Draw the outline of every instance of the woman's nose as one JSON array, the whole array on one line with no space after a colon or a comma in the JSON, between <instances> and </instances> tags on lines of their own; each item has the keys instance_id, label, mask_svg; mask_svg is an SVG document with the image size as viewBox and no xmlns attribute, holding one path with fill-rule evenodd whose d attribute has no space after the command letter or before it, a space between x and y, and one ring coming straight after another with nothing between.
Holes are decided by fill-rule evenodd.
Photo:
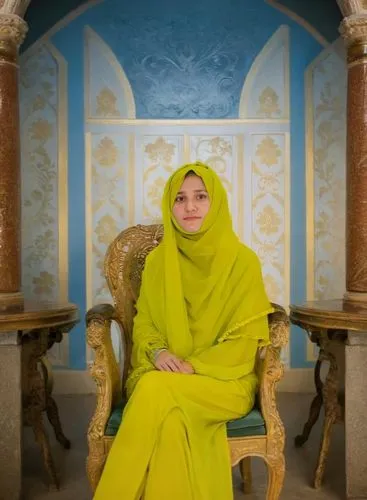
<instances>
[{"instance_id":1,"label":"woman's nose","mask_svg":"<svg viewBox=\"0 0 367 500\"><path fill-rule=\"evenodd\" d=\"M186 210L187 212L191 212L195 210L195 208L196 208L194 203L193 200L187 200L186 205Z\"/></svg>"}]
</instances>

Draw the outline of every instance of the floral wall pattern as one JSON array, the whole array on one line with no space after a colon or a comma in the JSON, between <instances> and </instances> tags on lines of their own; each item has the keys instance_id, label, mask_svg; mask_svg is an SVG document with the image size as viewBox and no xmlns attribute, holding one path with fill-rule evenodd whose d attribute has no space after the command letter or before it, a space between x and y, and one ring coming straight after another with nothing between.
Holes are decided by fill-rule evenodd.
<instances>
[{"instance_id":1,"label":"floral wall pattern","mask_svg":"<svg viewBox=\"0 0 367 500\"><path fill-rule=\"evenodd\" d=\"M67 128L65 112L66 102L62 102L66 97L66 62L56 48L49 43L44 43L35 50L29 52L21 59L20 98L20 114L22 139L21 146L22 186L22 284L25 297L46 301L65 301L67 297L67 206L66 191L67 173L66 138ZM54 364L67 365L68 349L67 342L56 345L51 351L50 356Z\"/></svg>"},{"instance_id":2,"label":"floral wall pattern","mask_svg":"<svg viewBox=\"0 0 367 500\"><path fill-rule=\"evenodd\" d=\"M309 264L310 280L308 293L309 298L322 299L334 298L343 295L345 284L345 191L346 174L345 169L346 142L346 63L343 44L342 40L338 40L329 48L324 50L308 70L307 78L309 79L310 105L312 112L309 116L310 138L313 142L310 160L308 165L310 178L313 182L309 187L310 199L314 207L314 214L309 226L314 230L310 236L310 252L312 244L312 255ZM338 269L338 274L334 273L334 269Z\"/></svg>"},{"instance_id":3,"label":"floral wall pattern","mask_svg":"<svg viewBox=\"0 0 367 500\"><path fill-rule=\"evenodd\" d=\"M339 39L321 53L308 69L306 73L309 111L308 118L309 137L307 171L308 180L307 185L309 208L307 226L308 248L308 260L307 295L309 300L331 299L343 296L345 289L345 236L346 167L346 107L347 75L344 43ZM308 359L315 359L314 346L308 345Z\"/></svg>"}]
</instances>

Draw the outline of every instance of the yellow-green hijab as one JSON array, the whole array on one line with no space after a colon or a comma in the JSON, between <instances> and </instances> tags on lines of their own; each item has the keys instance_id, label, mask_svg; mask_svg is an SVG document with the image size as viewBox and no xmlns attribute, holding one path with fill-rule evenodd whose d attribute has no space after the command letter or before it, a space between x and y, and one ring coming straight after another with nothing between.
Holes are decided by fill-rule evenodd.
<instances>
[{"instance_id":1,"label":"yellow-green hijab","mask_svg":"<svg viewBox=\"0 0 367 500\"><path fill-rule=\"evenodd\" d=\"M208 166L198 163L185 165L174 172L166 184L162 204L164 231L162 243L150 254L144 277L142 291L146 298L153 325L162 336L171 352L184 359L198 349L202 350L231 336L235 336L241 327L273 311L264 288L259 260L253 251L241 243L233 230L226 192L217 174ZM201 228L197 233L188 233L181 229L173 217L172 210L176 196L187 174L192 171L202 178L210 198L210 208ZM247 333L256 339L257 332ZM265 342L269 339L258 339Z\"/></svg>"}]
</instances>

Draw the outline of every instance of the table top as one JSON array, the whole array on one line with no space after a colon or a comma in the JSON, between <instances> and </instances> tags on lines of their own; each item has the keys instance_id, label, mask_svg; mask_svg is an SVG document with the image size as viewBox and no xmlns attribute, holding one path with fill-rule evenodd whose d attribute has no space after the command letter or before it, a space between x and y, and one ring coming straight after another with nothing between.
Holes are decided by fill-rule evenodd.
<instances>
[{"instance_id":1,"label":"table top","mask_svg":"<svg viewBox=\"0 0 367 500\"><path fill-rule=\"evenodd\" d=\"M290 305L290 319L292 323L302 326L318 327L322 328L363 331L367 331L367 304L363 303L346 301L342 299L334 299L336 300L314 301L306 302L301 305Z\"/></svg>"},{"instance_id":2,"label":"table top","mask_svg":"<svg viewBox=\"0 0 367 500\"><path fill-rule=\"evenodd\" d=\"M25 301L23 309L11 311L0 311L0 332L7 332L15 330L24 330L29 329L54 327L66 325L79 322L79 312L78 308L75 304L69 303L42 302L32 301Z\"/></svg>"}]
</instances>

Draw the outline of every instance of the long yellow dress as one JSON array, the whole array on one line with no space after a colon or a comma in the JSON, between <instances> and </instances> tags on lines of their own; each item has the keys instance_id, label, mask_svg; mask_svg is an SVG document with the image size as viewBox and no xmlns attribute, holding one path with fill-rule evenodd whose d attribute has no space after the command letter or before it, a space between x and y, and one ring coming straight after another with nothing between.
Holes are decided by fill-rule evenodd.
<instances>
[{"instance_id":1,"label":"long yellow dress","mask_svg":"<svg viewBox=\"0 0 367 500\"><path fill-rule=\"evenodd\" d=\"M134 323L131 370L127 386L129 400L93 500L229 500L233 498L229 449L226 437L226 423L247 414L253 408L258 381L254 371L257 348L269 342L267 315L272 311L264 289L259 262L255 254L239 242L232 229L225 191L218 177L209 167L199 163L184 166L173 174L167 184L163 200L164 234L163 243L147 257ZM203 179L211 200L210 210L199 233L191 234L184 233L173 220L171 210L176 195L186 175L192 170ZM154 352L164 347L179 357L190 362L195 371L194 375L157 371L154 365Z\"/></svg>"}]
</instances>

